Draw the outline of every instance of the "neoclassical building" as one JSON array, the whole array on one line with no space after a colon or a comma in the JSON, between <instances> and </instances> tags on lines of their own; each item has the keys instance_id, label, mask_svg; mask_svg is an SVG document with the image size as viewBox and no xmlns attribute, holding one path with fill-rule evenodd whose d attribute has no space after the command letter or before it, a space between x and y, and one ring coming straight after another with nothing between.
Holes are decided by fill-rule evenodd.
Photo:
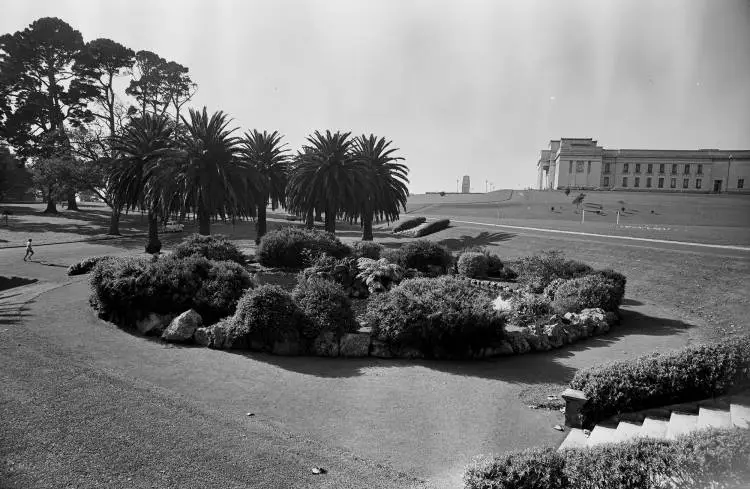
<instances>
[{"instance_id":1,"label":"neoclassical building","mask_svg":"<svg viewBox=\"0 0 750 489\"><path fill-rule=\"evenodd\" d=\"M710 149L686 150L608 149L598 146L596 141L589 138L564 138L550 141L548 149L541 150L538 162L537 189L561 189L569 187L575 189L700 192L750 192L750 150L726 150Z\"/></svg>"}]
</instances>

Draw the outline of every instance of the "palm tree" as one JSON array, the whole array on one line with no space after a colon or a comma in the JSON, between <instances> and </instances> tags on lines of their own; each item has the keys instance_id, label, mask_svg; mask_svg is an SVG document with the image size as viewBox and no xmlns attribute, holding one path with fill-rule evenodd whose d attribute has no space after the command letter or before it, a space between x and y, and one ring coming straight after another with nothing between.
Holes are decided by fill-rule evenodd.
<instances>
[{"instance_id":1,"label":"palm tree","mask_svg":"<svg viewBox=\"0 0 750 489\"><path fill-rule=\"evenodd\" d=\"M116 202L122 202L127 210L145 207L148 211L148 241L145 250L150 253L160 252L161 244L158 238L158 214L165 193L164 184L167 180L162 177L164 171L175 163L178 154L173 137L174 125L167 117L147 114L141 118L135 119L112 139L112 149L115 157L109 185Z\"/></svg>"},{"instance_id":2,"label":"palm tree","mask_svg":"<svg viewBox=\"0 0 750 489\"><path fill-rule=\"evenodd\" d=\"M241 153L244 160L257 170L261 178L262 193L257 208L257 230L256 243L258 243L267 230L266 208L269 199L273 210L285 202L289 170L288 153L281 142L282 136L276 131L270 133L255 130L246 134L242 140L242 148Z\"/></svg>"},{"instance_id":3,"label":"palm tree","mask_svg":"<svg viewBox=\"0 0 750 489\"><path fill-rule=\"evenodd\" d=\"M325 211L325 230L331 232L335 232L336 217L340 213L348 214L356 210L358 197L366 188L366 181L362 166L353 157L351 152L352 142L349 132L345 133L326 131L325 135L317 131L307 138L308 144L297 155L287 190L290 210L304 214L309 224L316 208Z\"/></svg>"},{"instance_id":4,"label":"palm tree","mask_svg":"<svg viewBox=\"0 0 750 489\"><path fill-rule=\"evenodd\" d=\"M394 221L398 219L400 208L406 209L406 203L408 195L407 182L408 167L397 162L404 159L393 155L398 149L390 148L391 142L381 138L377 138L372 134L368 137L362 135L354 140L353 154L355 159L366 167L369 184L368 192L362 195L359 212L363 227L363 235L362 240L373 240L372 226L375 216L380 220Z\"/></svg>"},{"instance_id":5,"label":"palm tree","mask_svg":"<svg viewBox=\"0 0 750 489\"><path fill-rule=\"evenodd\" d=\"M202 111L189 110L190 121L183 119L186 131L179 140L183 156L179 167L174 174L175 191L177 208L190 209L197 213L199 224L199 234L210 235L211 217L218 215L223 216L243 216L254 215L255 209L262 197L262 181L257 170L253 166L239 158L239 139L230 135L237 129L226 129L231 120L220 110L209 117L205 106Z\"/></svg>"}]
</instances>

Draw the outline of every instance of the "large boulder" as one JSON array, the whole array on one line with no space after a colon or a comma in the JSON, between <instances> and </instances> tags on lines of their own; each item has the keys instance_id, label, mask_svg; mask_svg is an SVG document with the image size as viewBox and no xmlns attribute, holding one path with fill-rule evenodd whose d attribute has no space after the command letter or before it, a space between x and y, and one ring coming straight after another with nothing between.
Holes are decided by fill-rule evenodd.
<instances>
[{"instance_id":1,"label":"large boulder","mask_svg":"<svg viewBox=\"0 0 750 489\"><path fill-rule=\"evenodd\" d=\"M505 293L501 293L493 302L493 307L496 311L503 312L510 312L513 308L512 294Z\"/></svg>"},{"instance_id":2,"label":"large boulder","mask_svg":"<svg viewBox=\"0 0 750 489\"><path fill-rule=\"evenodd\" d=\"M564 319L582 336L592 336L602 334L608 332L610 328L617 320L617 316L613 313L608 313L599 308L583 309L580 313L566 313Z\"/></svg>"},{"instance_id":3,"label":"large boulder","mask_svg":"<svg viewBox=\"0 0 750 489\"><path fill-rule=\"evenodd\" d=\"M324 331L317 336L313 342L312 349L312 353L317 356L332 357L337 357L339 354L339 342L338 342L334 332L328 331Z\"/></svg>"},{"instance_id":4,"label":"large boulder","mask_svg":"<svg viewBox=\"0 0 750 489\"><path fill-rule=\"evenodd\" d=\"M202 317L195 310L191 309L181 314L172 320L170 324L162 334L162 338L166 341L180 343L189 342L193 337L196 330L202 326Z\"/></svg>"},{"instance_id":5,"label":"large boulder","mask_svg":"<svg viewBox=\"0 0 750 489\"><path fill-rule=\"evenodd\" d=\"M144 335L160 335L170 323L175 316L171 314L159 314L151 312L146 317L141 319L136 322L136 327L139 332Z\"/></svg>"},{"instance_id":6,"label":"large boulder","mask_svg":"<svg viewBox=\"0 0 750 489\"><path fill-rule=\"evenodd\" d=\"M194 340L196 344L208 347L213 347L213 337L210 327L202 327L195 330L194 336Z\"/></svg>"},{"instance_id":7,"label":"large boulder","mask_svg":"<svg viewBox=\"0 0 750 489\"><path fill-rule=\"evenodd\" d=\"M565 330L565 326L561 323L553 323L544 326L544 335L548 338L550 345L554 348L558 348L562 346L566 343L568 338L568 334Z\"/></svg>"},{"instance_id":8,"label":"large boulder","mask_svg":"<svg viewBox=\"0 0 750 489\"><path fill-rule=\"evenodd\" d=\"M348 333L341 336L339 355L346 357L365 357L369 355L370 344L371 338L369 333Z\"/></svg>"}]
</instances>

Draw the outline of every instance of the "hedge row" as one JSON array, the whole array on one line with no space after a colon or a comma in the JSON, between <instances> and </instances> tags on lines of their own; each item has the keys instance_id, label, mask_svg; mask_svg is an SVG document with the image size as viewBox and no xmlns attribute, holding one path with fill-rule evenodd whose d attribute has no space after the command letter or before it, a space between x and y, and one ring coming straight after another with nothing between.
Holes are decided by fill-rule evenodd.
<instances>
[{"instance_id":1,"label":"hedge row","mask_svg":"<svg viewBox=\"0 0 750 489\"><path fill-rule=\"evenodd\" d=\"M719 344L690 346L673 353L654 353L631 360L621 361L579 370L570 383L571 388L583 391L588 399L581 413L585 424L591 424L621 412L630 412L684 402L699 400L722 394L739 383L748 381L747 370L750 366L750 335L726 340Z\"/></svg>"},{"instance_id":2,"label":"hedge row","mask_svg":"<svg viewBox=\"0 0 750 489\"><path fill-rule=\"evenodd\" d=\"M730 487L739 488L750 479L750 429L712 429L695 432L674 441L641 439L631 442L557 451L550 448L540 448L508 453L500 456L477 458L465 471L464 480L466 489L597 489L601 488L638 489L657 487L676 487L688 489L711 487Z\"/></svg>"},{"instance_id":3,"label":"hedge row","mask_svg":"<svg viewBox=\"0 0 750 489\"><path fill-rule=\"evenodd\" d=\"M263 266L289 268L303 268L319 255L326 254L336 258L342 258L350 253L350 249L339 240L334 234L312 229L307 229L299 227L287 227L274 230L269 232L261 238L257 253L257 259Z\"/></svg>"},{"instance_id":4,"label":"hedge row","mask_svg":"<svg viewBox=\"0 0 750 489\"><path fill-rule=\"evenodd\" d=\"M247 264L247 259L234 244L222 235L217 235L205 236L197 234L193 234L173 249L173 256L176 258L186 258L193 255L198 255L210 260L219 261L230 261L243 266Z\"/></svg>"},{"instance_id":5,"label":"hedge row","mask_svg":"<svg viewBox=\"0 0 750 489\"><path fill-rule=\"evenodd\" d=\"M446 247L434 242L426 240L416 240L403 244L400 248L384 250L381 256L388 261L400 265L404 270L413 269L424 273L441 274L445 274L450 268L453 262L453 257L450 251Z\"/></svg>"},{"instance_id":6,"label":"hedge row","mask_svg":"<svg viewBox=\"0 0 750 489\"><path fill-rule=\"evenodd\" d=\"M405 236L413 237L417 238L426 236L442 230L448 228L450 223L450 219L441 219L428 223L424 223L410 230L403 232Z\"/></svg>"},{"instance_id":7,"label":"hedge row","mask_svg":"<svg viewBox=\"0 0 750 489\"><path fill-rule=\"evenodd\" d=\"M411 229L416 227L426 222L426 217L415 217L408 219L404 220L394 227L393 232L397 233Z\"/></svg>"}]
</instances>

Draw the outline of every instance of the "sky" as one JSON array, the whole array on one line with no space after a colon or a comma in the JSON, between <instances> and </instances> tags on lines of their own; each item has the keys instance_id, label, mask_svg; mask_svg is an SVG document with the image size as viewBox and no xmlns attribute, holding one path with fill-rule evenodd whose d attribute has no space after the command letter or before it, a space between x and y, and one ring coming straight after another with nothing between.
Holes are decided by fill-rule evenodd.
<instances>
[{"instance_id":1,"label":"sky","mask_svg":"<svg viewBox=\"0 0 750 489\"><path fill-rule=\"evenodd\" d=\"M706 148L750 149L750 0L244 0L3 0L0 33L16 32L40 17L59 17L81 32L86 42L104 36L136 50L149 50L188 67L199 88L191 105L228 112L240 130L279 130L295 153L312 131L331 129L390 139L409 168L410 192L455 191L457 179L468 174L477 193L489 188L526 188L535 185L539 150L560 137L593 138L606 148L690 149Z\"/></svg>"}]
</instances>

